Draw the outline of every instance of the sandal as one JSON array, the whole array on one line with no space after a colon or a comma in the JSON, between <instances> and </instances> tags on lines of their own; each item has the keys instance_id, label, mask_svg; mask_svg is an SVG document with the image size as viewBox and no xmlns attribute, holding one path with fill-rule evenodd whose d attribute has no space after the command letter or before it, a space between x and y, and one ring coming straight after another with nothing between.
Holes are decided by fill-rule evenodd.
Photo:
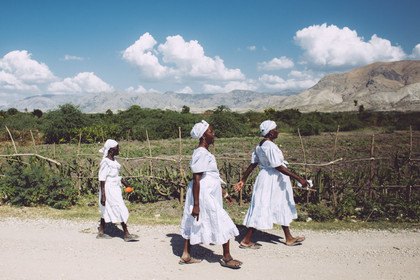
<instances>
[{"instance_id":1,"label":"sandal","mask_svg":"<svg viewBox=\"0 0 420 280\"><path fill-rule=\"evenodd\" d=\"M124 241L127 242L133 241L137 241L138 236L133 234L131 234L127 237L124 237Z\"/></svg>"},{"instance_id":2,"label":"sandal","mask_svg":"<svg viewBox=\"0 0 420 280\"><path fill-rule=\"evenodd\" d=\"M249 245L247 245L240 243L239 248L244 249L260 249L261 247L262 246L254 243L250 243Z\"/></svg>"},{"instance_id":3,"label":"sandal","mask_svg":"<svg viewBox=\"0 0 420 280\"><path fill-rule=\"evenodd\" d=\"M239 269L242 264L239 260L235 260L232 258L228 260L226 260L222 258L220 261L220 264L224 267L230 268L233 269ZM233 262L232 261L237 263L235 264L229 264L229 262Z\"/></svg>"},{"instance_id":4,"label":"sandal","mask_svg":"<svg viewBox=\"0 0 420 280\"><path fill-rule=\"evenodd\" d=\"M192 257L191 257L187 260L183 258L180 259L179 262L180 265L190 264L194 264L199 263L203 260L199 260Z\"/></svg>"},{"instance_id":5,"label":"sandal","mask_svg":"<svg viewBox=\"0 0 420 280\"><path fill-rule=\"evenodd\" d=\"M303 237L297 236L296 239L297 242L303 242L305 239L305 237Z\"/></svg>"},{"instance_id":6,"label":"sandal","mask_svg":"<svg viewBox=\"0 0 420 280\"><path fill-rule=\"evenodd\" d=\"M96 237L96 239L111 239L113 238L109 235L104 233L105 234L100 235L99 233Z\"/></svg>"}]
</instances>

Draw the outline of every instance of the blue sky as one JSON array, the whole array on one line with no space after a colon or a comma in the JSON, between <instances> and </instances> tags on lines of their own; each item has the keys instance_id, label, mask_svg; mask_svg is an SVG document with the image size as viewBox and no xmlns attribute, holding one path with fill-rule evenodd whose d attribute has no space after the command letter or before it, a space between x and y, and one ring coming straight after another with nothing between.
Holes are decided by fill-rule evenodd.
<instances>
[{"instance_id":1,"label":"blue sky","mask_svg":"<svg viewBox=\"0 0 420 280\"><path fill-rule=\"evenodd\" d=\"M392 61L410 59L420 59L420 1L409 0L391 1L268 1L264 0L160 1L60 1L38 1L0 0L0 106L30 96L44 94L75 94L84 95L97 92L117 90L134 94L144 94L151 91L165 92L170 91L189 93L217 93L240 89L262 92L274 92L288 89L302 91L312 86L326 74L346 71L378 61Z\"/></svg>"}]
</instances>

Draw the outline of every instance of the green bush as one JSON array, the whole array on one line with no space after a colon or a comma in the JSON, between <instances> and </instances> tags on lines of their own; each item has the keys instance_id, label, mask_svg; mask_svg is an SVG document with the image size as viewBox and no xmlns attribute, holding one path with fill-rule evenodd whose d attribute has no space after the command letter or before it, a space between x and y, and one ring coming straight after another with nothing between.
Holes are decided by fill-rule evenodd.
<instances>
[{"instance_id":1,"label":"green bush","mask_svg":"<svg viewBox=\"0 0 420 280\"><path fill-rule=\"evenodd\" d=\"M3 202L18 206L29 206L46 205L51 207L60 209L67 208L75 204L77 200L77 191L72 185L70 180L55 173L43 166L38 164L33 164L26 166L21 162L17 161L5 170L5 176L0 179L0 192Z\"/></svg>"},{"instance_id":2,"label":"green bush","mask_svg":"<svg viewBox=\"0 0 420 280\"><path fill-rule=\"evenodd\" d=\"M334 213L334 211L330 208L321 204L310 204L306 206L306 211L308 215L308 217L312 218L314 221L323 222L332 220L335 218Z\"/></svg>"}]
</instances>

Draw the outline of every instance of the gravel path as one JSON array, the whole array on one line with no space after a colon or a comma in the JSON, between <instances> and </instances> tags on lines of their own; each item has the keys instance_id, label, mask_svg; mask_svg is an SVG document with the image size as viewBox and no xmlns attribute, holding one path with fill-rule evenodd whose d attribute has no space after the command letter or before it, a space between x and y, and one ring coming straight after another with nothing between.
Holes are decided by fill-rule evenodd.
<instances>
[{"instance_id":1,"label":"gravel path","mask_svg":"<svg viewBox=\"0 0 420 280\"><path fill-rule=\"evenodd\" d=\"M183 247L183 240L179 233L179 226L130 226L130 232L140 234L139 242L123 242L120 228L110 225L105 229L115 238L107 240L96 240L97 222L84 222L40 219L34 220L22 220L14 218L0 218L0 279L106 279L195 279L199 280L212 279L363 279L420 279L420 231L400 231L320 232L314 231L292 232L297 235L305 235L306 239L302 246L288 247L281 243L283 234L277 230L257 232L254 236L263 247L258 250L245 250L237 248L239 239L231 239L231 252L234 257L243 261L244 265L238 270L232 270L221 267L218 262L222 255L222 246L193 246L193 256L204 259L202 263L191 265L179 265L178 261ZM241 235L245 233L245 228L240 228Z\"/></svg>"}]
</instances>

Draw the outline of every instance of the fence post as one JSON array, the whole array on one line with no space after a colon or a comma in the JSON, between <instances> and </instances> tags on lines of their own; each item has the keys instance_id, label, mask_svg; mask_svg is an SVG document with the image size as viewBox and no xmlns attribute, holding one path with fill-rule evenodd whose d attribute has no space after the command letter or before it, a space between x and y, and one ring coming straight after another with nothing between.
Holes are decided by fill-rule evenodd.
<instances>
[{"instance_id":1,"label":"fence post","mask_svg":"<svg viewBox=\"0 0 420 280\"><path fill-rule=\"evenodd\" d=\"M78 194L80 197L81 193L81 164L80 153L80 149L81 141L82 131L80 131L79 135L79 139L77 152L78 164ZM55 143L54 144L55 146Z\"/></svg>"},{"instance_id":2,"label":"fence post","mask_svg":"<svg viewBox=\"0 0 420 280\"><path fill-rule=\"evenodd\" d=\"M371 143L371 159L369 163L370 163L370 184L369 195L371 199L373 196L373 186L374 168L374 150L375 136L373 133Z\"/></svg>"},{"instance_id":3,"label":"fence post","mask_svg":"<svg viewBox=\"0 0 420 280\"><path fill-rule=\"evenodd\" d=\"M305 149L304 147L302 138L300 133L300 129L298 127L298 132L302 148L303 152L304 160L304 167L305 177L305 181L307 178L307 169L306 154ZM307 185L306 190L307 192L306 203L309 203L310 195L309 187Z\"/></svg>"},{"instance_id":4,"label":"fence post","mask_svg":"<svg viewBox=\"0 0 420 280\"><path fill-rule=\"evenodd\" d=\"M340 127L338 124L337 129L334 144L334 146L332 158L332 162L334 162L335 158L337 146L338 135ZM334 186L336 183L334 179L334 163L331 166L331 179ZM321 185L319 188L319 192L321 193Z\"/></svg>"},{"instance_id":5,"label":"fence post","mask_svg":"<svg viewBox=\"0 0 420 280\"><path fill-rule=\"evenodd\" d=\"M103 129L101 126L101 134L103 143L105 143L104 136Z\"/></svg>"},{"instance_id":6,"label":"fence post","mask_svg":"<svg viewBox=\"0 0 420 280\"><path fill-rule=\"evenodd\" d=\"M184 174L182 166L182 140L181 127L179 127L179 167L181 179L181 184L184 184ZM180 204L183 204L184 192L184 188L182 185L180 188L180 198L179 200Z\"/></svg>"},{"instance_id":7,"label":"fence post","mask_svg":"<svg viewBox=\"0 0 420 280\"><path fill-rule=\"evenodd\" d=\"M146 134L148 146L150 159L149 161L150 167L150 176L153 176L153 171L152 158L151 160L152 154L151 148L148 132L147 128L146 130Z\"/></svg>"},{"instance_id":8,"label":"fence post","mask_svg":"<svg viewBox=\"0 0 420 280\"><path fill-rule=\"evenodd\" d=\"M32 130L30 130L31 136L32 138L35 151L36 154L38 154L36 146L36 143L33 135Z\"/></svg>"},{"instance_id":9,"label":"fence post","mask_svg":"<svg viewBox=\"0 0 420 280\"><path fill-rule=\"evenodd\" d=\"M127 164L129 156L130 148L130 130L128 130L127 133L127 155L125 161L126 165ZM129 173L131 173L131 169L129 167L127 168Z\"/></svg>"},{"instance_id":10,"label":"fence post","mask_svg":"<svg viewBox=\"0 0 420 280\"><path fill-rule=\"evenodd\" d=\"M413 182L413 178L412 171L413 162L411 158L412 154L413 138L412 126L410 124L410 140L409 157L408 156L409 164L409 175L410 181L409 181L407 197L408 202L411 202L412 188L412 187L411 183Z\"/></svg>"},{"instance_id":11,"label":"fence post","mask_svg":"<svg viewBox=\"0 0 420 280\"><path fill-rule=\"evenodd\" d=\"M7 127L8 126L5 126L6 130L7 130L12 141L13 147L14 145L15 154L18 154L16 145L15 144L14 140L10 131Z\"/></svg>"}]
</instances>

